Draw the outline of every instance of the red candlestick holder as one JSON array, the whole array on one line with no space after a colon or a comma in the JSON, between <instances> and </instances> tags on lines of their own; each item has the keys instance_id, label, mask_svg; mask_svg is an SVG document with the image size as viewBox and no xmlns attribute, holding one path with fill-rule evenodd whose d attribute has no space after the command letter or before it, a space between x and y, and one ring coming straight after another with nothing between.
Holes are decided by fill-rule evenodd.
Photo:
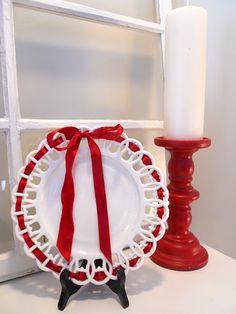
<instances>
[{"instance_id":1,"label":"red candlestick holder","mask_svg":"<svg viewBox=\"0 0 236 314\"><path fill-rule=\"evenodd\" d=\"M188 230L192 219L190 203L199 198L199 192L192 187L191 183L194 170L194 164L192 159L192 155L201 148L205 148L210 146L211 142L210 138L205 138L193 140L176 140L163 137L157 137L155 140L155 145L166 148L171 154L168 165L169 179L170 181L168 187L170 196L169 197L170 204L169 206L170 214L168 220L168 229L165 235L158 243L158 247L151 258L154 262L161 266L171 269L178 270L194 270L202 267L206 265L208 261L208 254L205 248L201 247L199 240Z\"/></svg>"}]
</instances>

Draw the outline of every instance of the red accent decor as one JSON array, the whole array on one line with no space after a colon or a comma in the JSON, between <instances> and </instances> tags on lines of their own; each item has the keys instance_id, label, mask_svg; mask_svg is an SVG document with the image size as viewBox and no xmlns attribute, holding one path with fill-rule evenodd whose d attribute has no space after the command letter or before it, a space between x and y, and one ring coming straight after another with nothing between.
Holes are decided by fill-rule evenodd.
<instances>
[{"instance_id":1,"label":"red accent decor","mask_svg":"<svg viewBox=\"0 0 236 314\"><path fill-rule=\"evenodd\" d=\"M33 245L37 245L31 238L25 225L24 215L18 215L17 218L18 222L18 226L20 230L24 231L23 238L25 242L28 247L32 247ZM40 248L36 247L32 252L38 260L42 263L48 258ZM54 263L50 259L44 267L52 270L56 273L60 273L62 269L62 266ZM70 271L70 278L75 278L80 281L87 280L87 275L83 272L79 272L75 273ZM28 182L28 179L22 178L19 182L17 191L23 194ZM38 160L42 159L48 152L48 150L46 147L42 147L34 156L35 159ZM36 164L32 160L25 167L23 174L30 175L34 169ZM15 212L22 211L22 196L16 196ZM63 138L56 138L50 146L55 147L63 143ZM146 255L151 249L153 244L150 241L143 250ZM154 170L151 175L158 183L160 180L158 173ZM130 263L134 268L140 258L136 257L130 260ZM130 143L130 149L134 151L138 151L138 146L134 143ZM161 218L163 214L163 208L159 208L157 211L157 215ZM120 143L125 139L121 136L119 136L114 140ZM143 156L143 160L145 157L145 164L151 164L151 160L145 156ZM117 269L122 268L120 265L113 269L113 275L117 275ZM158 231L156 227L153 233L156 233Z\"/></svg>"},{"instance_id":2,"label":"red accent decor","mask_svg":"<svg viewBox=\"0 0 236 314\"><path fill-rule=\"evenodd\" d=\"M169 178L170 182L168 186L170 197L169 199L170 203L169 207L170 211L170 215L168 221L168 229L165 235L159 242L157 250L154 253L151 258L154 262L161 266L171 269L178 270L194 270L202 267L206 265L208 261L208 253L200 244L197 238L188 230L192 220L190 203L199 198L199 192L194 189L191 184L193 172L194 172L194 164L192 159L192 155L201 148L209 147L211 143L210 139L206 138L193 140L175 140L162 137L155 138L155 143L157 146L164 147L170 152L171 156L168 166Z\"/></svg>"},{"instance_id":3,"label":"red accent decor","mask_svg":"<svg viewBox=\"0 0 236 314\"><path fill-rule=\"evenodd\" d=\"M63 257L69 262L71 257L72 244L74 231L73 212L73 206L75 193L74 188L73 175L72 173L74 161L78 151L82 138L86 138L87 139L91 155L94 187L97 210L100 249L108 261L112 264L112 259L110 239L109 222L107 207L107 203L103 171L102 162L102 156L99 147L94 140L97 139L116 140L123 132L123 127L119 124L113 127L102 127L90 132L90 131L81 132L81 130L75 127L66 127L52 131L47 137L48 144L55 149L59 151L66 150L65 160L66 166L66 172L64 182L61 193L62 211L57 241L57 246ZM58 133L63 134L69 142L66 146L61 147L55 146L54 136Z\"/></svg>"}]
</instances>

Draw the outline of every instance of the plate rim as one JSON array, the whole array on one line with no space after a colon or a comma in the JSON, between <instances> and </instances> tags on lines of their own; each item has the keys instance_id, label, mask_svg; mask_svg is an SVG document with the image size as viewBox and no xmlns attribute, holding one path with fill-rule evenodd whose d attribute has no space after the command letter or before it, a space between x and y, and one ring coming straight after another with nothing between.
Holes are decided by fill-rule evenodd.
<instances>
[{"instance_id":1,"label":"plate rim","mask_svg":"<svg viewBox=\"0 0 236 314\"><path fill-rule=\"evenodd\" d=\"M44 138L39 145L37 150L30 152L26 158L26 162L24 166L22 166L18 173L18 182L12 192L13 202L12 211L11 209L12 218L16 224L15 231L18 239L24 242L24 252L30 257L35 259L39 267L40 268L45 271L50 271L58 278L61 271L65 268L65 264L58 262L56 263L45 255L35 243L30 235L24 219L25 214L22 210L22 202L25 195L24 192L31 174L35 171L36 167L44 157L54 149L48 145L46 138ZM129 259L125 269L126 274L130 270L135 270L142 266L144 257L152 255L156 248L157 241L164 235L165 229L165 223L168 218L169 211L168 208L168 201L169 193L163 182L163 175L159 168L156 167L154 158L150 153L144 150L142 145L137 139L129 138L123 131L122 136L123 139L120 144L125 145L128 149L132 151L133 155L137 156L141 154L140 161L142 161L144 168L142 169L149 169L150 174L159 185L162 192L162 207L164 208L164 212L160 213L156 213L162 230L157 231L154 239L143 249L143 254L137 255L134 259ZM85 268L85 271L74 273L70 270L70 278L77 284L83 285L89 282L96 284L102 284L107 282L108 280L116 278L116 272L117 268L122 267L122 263L115 268L111 267L107 263L103 261L102 266L96 267L94 270L94 265L88 262ZM77 127L82 130L86 129L92 131L100 127L91 128L82 126L83 127ZM156 177L152 174L156 171ZM47 257L44 259L43 254ZM59 133L58 139L61 137Z\"/></svg>"}]
</instances>

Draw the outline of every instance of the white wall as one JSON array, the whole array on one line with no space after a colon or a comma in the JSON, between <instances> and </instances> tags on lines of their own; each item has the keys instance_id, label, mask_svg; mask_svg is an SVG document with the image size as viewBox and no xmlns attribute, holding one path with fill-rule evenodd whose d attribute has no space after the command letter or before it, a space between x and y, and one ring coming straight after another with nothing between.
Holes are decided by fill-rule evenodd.
<instances>
[{"instance_id":1,"label":"white wall","mask_svg":"<svg viewBox=\"0 0 236 314\"><path fill-rule=\"evenodd\" d=\"M235 120L236 116L236 18L236 1L232 0L191 0L190 4L198 5L206 8L208 12L209 23L208 32L208 49L207 72L205 126L205 135L212 139L212 146L208 149L200 151L195 155L196 169L194 184L201 194L200 200L195 202L193 206L193 222L192 229L198 235L201 240L215 248L235 258L236 258L236 169L235 161L236 159L236 124Z\"/></svg>"}]
</instances>

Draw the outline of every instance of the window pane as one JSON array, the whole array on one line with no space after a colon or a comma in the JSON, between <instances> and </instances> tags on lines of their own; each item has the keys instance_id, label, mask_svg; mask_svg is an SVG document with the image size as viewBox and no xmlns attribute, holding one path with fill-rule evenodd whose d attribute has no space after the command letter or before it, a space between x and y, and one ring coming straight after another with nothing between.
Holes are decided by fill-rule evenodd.
<instances>
[{"instance_id":1,"label":"window pane","mask_svg":"<svg viewBox=\"0 0 236 314\"><path fill-rule=\"evenodd\" d=\"M107 11L123 15L131 16L135 18L138 18L146 20L151 21L151 22L156 21L155 10L155 5L154 1L150 0L149 1L145 0L128 0L130 1L124 0L115 1L99 0L67 0L65 1L74 2L80 4Z\"/></svg>"},{"instance_id":2,"label":"window pane","mask_svg":"<svg viewBox=\"0 0 236 314\"><path fill-rule=\"evenodd\" d=\"M2 78L2 72L1 65L2 67L1 60L1 54L0 56L0 117L4 117L4 110L3 97L3 93Z\"/></svg>"},{"instance_id":3,"label":"window pane","mask_svg":"<svg viewBox=\"0 0 236 314\"><path fill-rule=\"evenodd\" d=\"M45 138L48 132L44 130L40 131L42 132L23 132L21 135L22 153L23 160L24 162L27 156L31 151L36 150L41 141Z\"/></svg>"},{"instance_id":4,"label":"window pane","mask_svg":"<svg viewBox=\"0 0 236 314\"><path fill-rule=\"evenodd\" d=\"M4 133L0 133L0 176L0 222L0 253L2 253L13 249L14 245L13 230L13 226L10 214L11 205L10 196L9 182L8 173L7 154L6 143L6 138Z\"/></svg>"},{"instance_id":5,"label":"window pane","mask_svg":"<svg viewBox=\"0 0 236 314\"><path fill-rule=\"evenodd\" d=\"M162 119L162 80L160 42L160 36L158 35L90 22L17 7L14 9L15 19L16 53L20 102L22 116L26 118L63 119Z\"/></svg>"}]
</instances>

